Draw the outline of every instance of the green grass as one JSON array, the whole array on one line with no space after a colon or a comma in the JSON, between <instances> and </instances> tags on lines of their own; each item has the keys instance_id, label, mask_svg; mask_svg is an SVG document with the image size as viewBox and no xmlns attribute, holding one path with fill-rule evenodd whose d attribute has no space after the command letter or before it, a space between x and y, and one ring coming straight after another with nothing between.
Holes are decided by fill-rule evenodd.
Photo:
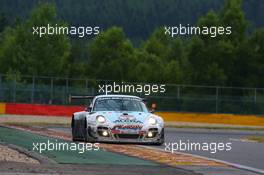
<instances>
[{"instance_id":1,"label":"green grass","mask_svg":"<svg viewBox=\"0 0 264 175\"><path fill-rule=\"evenodd\" d=\"M258 142L263 143L264 143L264 136L248 136L250 137L246 137L245 139Z\"/></svg>"}]
</instances>

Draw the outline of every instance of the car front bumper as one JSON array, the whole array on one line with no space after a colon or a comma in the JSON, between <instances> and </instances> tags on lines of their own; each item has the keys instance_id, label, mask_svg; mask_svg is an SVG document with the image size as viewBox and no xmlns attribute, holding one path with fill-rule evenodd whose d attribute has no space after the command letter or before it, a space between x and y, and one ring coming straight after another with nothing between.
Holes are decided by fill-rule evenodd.
<instances>
[{"instance_id":1,"label":"car front bumper","mask_svg":"<svg viewBox=\"0 0 264 175\"><path fill-rule=\"evenodd\" d=\"M156 143L160 141L161 137L161 129L159 129L155 127L148 128L144 130L139 130L131 132L132 131L120 131L111 129L108 127L100 127L100 126L96 128L93 133L94 138L96 138L96 141L101 142L108 142L127 143ZM151 137L147 134L151 131L152 135ZM107 136L106 134L104 137L103 132L107 132Z\"/></svg>"}]
</instances>

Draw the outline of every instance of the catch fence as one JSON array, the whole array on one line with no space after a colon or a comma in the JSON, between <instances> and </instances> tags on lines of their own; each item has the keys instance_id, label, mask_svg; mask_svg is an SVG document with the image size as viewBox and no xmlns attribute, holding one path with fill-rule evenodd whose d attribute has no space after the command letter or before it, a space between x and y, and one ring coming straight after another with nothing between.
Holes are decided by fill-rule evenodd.
<instances>
[{"instance_id":1,"label":"catch fence","mask_svg":"<svg viewBox=\"0 0 264 175\"><path fill-rule=\"evenodd\" d=\"M160 111L198 112L213 113L253 114L259 115L264 114L264 88L253 88L231 87L203 86L184 85L170 84L166 84L166 93L153 93L148 96L146 96L149 104L153 102L157 103L159 112ZM28 76L19 76L19 77L4 75L0 75L0 102L23 103L52 104L68 105L73 104L84 104L86 105L90 102L86 100L77 100L70 103L68 99L69 95L98 95L99 85L113 84L114 81L106 80L82 79L64 78L60 77ZM130 94L145 97L144 93L130 93ZM128 84L140 84L145 85L142 83L125 83ZM116 82L117 84L122 82Z\"/></svg>"}]
</instances>

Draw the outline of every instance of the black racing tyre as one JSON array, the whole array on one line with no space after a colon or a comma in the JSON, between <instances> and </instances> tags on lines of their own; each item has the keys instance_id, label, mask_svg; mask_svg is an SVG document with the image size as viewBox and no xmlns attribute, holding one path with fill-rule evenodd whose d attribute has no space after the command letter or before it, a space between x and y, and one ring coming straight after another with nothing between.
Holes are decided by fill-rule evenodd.
<instances>
[{"instance_id":1,"label":"black racing tyre","mask_svg":"<svg viewBox=\"0 0 264 175\"><path fill-rule=\"evenodd\" d=\"M74 116L72 116L71 126L72 130L72 141L75 142L79 139L76 139L76 135L75 131L76 133L75 129Z\"/></svg>"},{"instance_id":2,"label":"black racing tyre","mask_svg":"<svg viewBox=\"0 0 264 175\"><path fill-rule=\"evenodd\" d=\"M77 121L73 119L75 118L73 116L71 125L72 129L72 140L73 142L80 141L84 141L86 137L86 129L85 122L78 120Z\"/></svg>"},{"instance_id":3,"label":"black racing tyre","mask_svg":"<svg viewBox=\"0 0 264 175\"><path fill-rule=\"evenodd\" d=\"M164 144L165 140L165 138L164 134L165 136L164 131L164 127L161 132L161 136L158 142L154 143L154 145L160 146Z\"/></svg>"},{"instance_id":4,"label":"black racing tyre","mask_svg":"<svg viewBox=\"0 0 264 175\"><path fill-rule=\"evenodd\" d=\"M95 138L94 138L91 133L91 129L88 125L87 132L86 131L87 135L86 133L86 138L85 142L94 143L95 142Z\"/></svg>"},{"instance_id":5,"label":"black racing tyre","mask_svg":"<svg viewBox=\"0 0 264 175\"><path fill-rule=\"evenodd\" d=\"M164 127L161 132L161 137L160 141L162 145L165 141L165 140Z\"/></svg>"},{"instance_id":6,"label":"black racing tyre","mask_svg":"<svg viewBox=\"0 0 264 175\"><path fill-rule=\"evenodd\" d=\"M84 142L88 141L87 140L87 124L86 119L82 121L84 122L81 124L82 129L81 133L82 131L82 137Z\"/></svg>"},{"instance_id":7,"label":"black racing tyre","mask_svg":"<svg viewBox=\"0 0 264 175\"><path fill-rule=\"evenodd\" d=\"M75 139L77 138L72 137L72 141L75 142L79 141L77 140L79 139Z\"/></svg>"}]
</instances>

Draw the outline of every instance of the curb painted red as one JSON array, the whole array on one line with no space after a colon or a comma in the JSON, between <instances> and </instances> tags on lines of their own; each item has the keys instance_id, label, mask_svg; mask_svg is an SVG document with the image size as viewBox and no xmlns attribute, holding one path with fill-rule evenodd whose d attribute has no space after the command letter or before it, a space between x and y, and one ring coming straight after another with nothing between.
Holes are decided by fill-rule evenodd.
<instances>
[{"instance_id":1,"label":"curb painted red","mask_svg":"<svg viewBox=\"0 0 264 175\"><path fill-rule=\"evenodd\" d=\"M78 106L69 106L51 105L32 104L26 104L10 103L6 103L6 107L5 112L6 114L10 114L29 115L36 115L55 116L71 116L72 114L72 113L84 110L84 107Z\"/></svg>"}]
</instances>

